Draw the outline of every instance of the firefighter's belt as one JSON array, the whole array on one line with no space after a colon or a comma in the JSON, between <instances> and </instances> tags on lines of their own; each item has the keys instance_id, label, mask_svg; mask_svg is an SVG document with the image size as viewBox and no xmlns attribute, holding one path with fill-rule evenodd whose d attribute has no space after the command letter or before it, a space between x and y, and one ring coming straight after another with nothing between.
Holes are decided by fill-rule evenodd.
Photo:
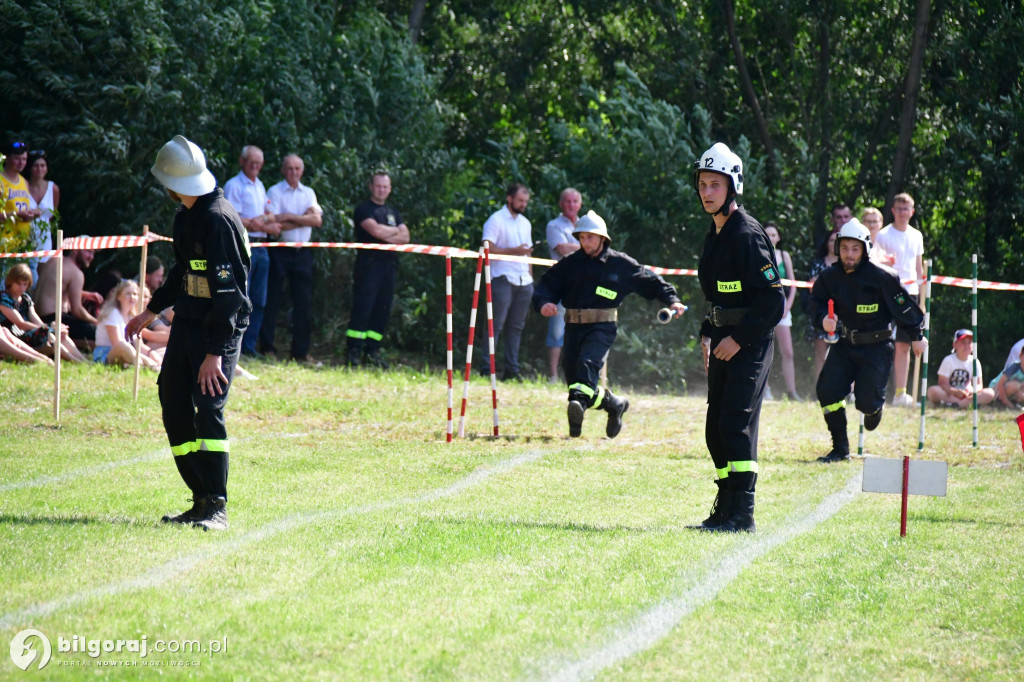
<instances>
[{"instance_id":1,"label":"firefighter's belt","mask_svg":"<svg viewBox=\"0 0 1024 682\"><path fill-rule=\"evenodd\" d=\"M839 334L842 339L853 345L863 345L891 340L892 330L888 327L884 329L872 331L860 331L843 328Z\"/></svg>"},{"instance_id":2,"label":"firefighter's belt","mask_svg":"<svg viewBox=\"0 0 1024 682\"><path fill-rule=\"evenodd\" d=\"M205 276L189 273L183 278L183 287L188 295L199 298L211 298L208 280Z\"/></svg>"},{"instance_id":3,"label":"firefighter's belt","mask_svg":"<svg viewBox=\"0 0 1024 682\"><path fill-rule=\"evenodd\" d=\"M564 317L566 323L575 324L589 324L607 322L617 322L617 308L591 308L589 309L566 309Z\"/></svg>"},{"instance_id":4,"label":"firefighter's belt","mask_svg":"<svg viewBox=\"0 0 1024 682\"><path fill-rule=\"evenodd\" d=\"M705 317L713 326L718 327L732 326L740 323L750 308L724 308L718 305L709 307Z\"/></svg>"}]
</instances>

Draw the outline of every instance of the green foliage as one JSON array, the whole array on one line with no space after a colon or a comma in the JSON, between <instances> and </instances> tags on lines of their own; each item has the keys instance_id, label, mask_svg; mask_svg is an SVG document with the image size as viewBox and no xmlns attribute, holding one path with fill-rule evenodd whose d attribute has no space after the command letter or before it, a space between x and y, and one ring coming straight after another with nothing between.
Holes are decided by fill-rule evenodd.
<instances>
[{"instance_id":1,"label":"green foliage","mask_svg":"<svg viewBox=\"0 0 1024 682\"><path fill-rule=\"evenodd\" d=\"M725 141L745 159L745 206L758 220L777 222L801 276L834 202L887 209L917 3L901 0L819 3L638 3L619 0L501 0L490 3L455 0L426 3L418 44L409 43L409 2L199 0L0 0L0 44L7 68L0 73L0 130L47 149L68 235L138 233L142 224L166 233L173 208L148 173L156 149L174 133L183 133L206 149L209 165L222 183L235 174L238 149L251 142L266 150L265 183L274 183L282 156L297 151L327 213L318 239L348 239L353 206L365 197L368 171L383 166L394 176L393 202L411 227L413 242L477 248L483 221L500 206L508 182L522 180L534 190L529 214L537 239L556 210L557 195L567 185L582 189L586 205L610 219L617 245L647 264L693 268L706 224L690 185L691 164L713 141ZM979 252L981 279L1015 281L1024 269L1024 195L1016 185L1023 159L1024 13L1019 2L933 2L909 162L901 187L917 198L917 217L937 274L966 276L971 252ZM441 267L428 257L405 257L392 332L403 351L435 354L444 340ZM334 347L345 329L353 253L326 251L317 254L318 281L314 303L320 341ZM1021 333L1007 293L983 301L981 344L1004 346ZM94 270L110 264L134 273L136 254L111 250L99 253ZM456 263L456 295L472 286L472 263ZM741 81L740 56L730 39L729 6L752 96ZM524 343L540 350L543 321L531 322ZM664 376L681 358L671 357L651 377ZM963 310L957 291L941 307ZM158 245L155 254L169 258L169 247Z\"/></svg>"}]
</instances>

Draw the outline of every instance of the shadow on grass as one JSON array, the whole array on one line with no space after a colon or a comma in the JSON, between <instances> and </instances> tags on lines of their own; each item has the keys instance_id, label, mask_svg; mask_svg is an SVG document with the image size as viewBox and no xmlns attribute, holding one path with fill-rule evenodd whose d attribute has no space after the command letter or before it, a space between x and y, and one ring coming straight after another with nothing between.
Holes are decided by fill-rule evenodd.
<instances>
[{"instance_id":1,"label":"shadow on grass","mask_svg":"<svg viewBox=\"0 0 1024 682\"><path fill-rule=\"evenodd\" d=\"M108 517L99 516L93 517L80 515L58 516L43 516L8 514L0 514L0 525L41 525L66 526L99 524L112 525L141 526L153 525L151 518L143 520L120 516Z\"/></svg>"}]
</instances>

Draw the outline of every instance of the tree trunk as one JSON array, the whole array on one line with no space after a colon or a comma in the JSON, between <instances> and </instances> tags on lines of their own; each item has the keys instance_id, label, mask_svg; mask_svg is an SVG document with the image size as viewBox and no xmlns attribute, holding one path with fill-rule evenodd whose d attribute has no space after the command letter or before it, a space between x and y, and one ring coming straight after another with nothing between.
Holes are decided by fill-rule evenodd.
<instances>
[{"instance_id":1,"label":"tree trunk","mask_svg":"<svg viewBox=\"0 0 1024 682\"><path fill-rule=\"evenodd\" d=\"M737 66L743 95L755 117L758 130L770 165L774 168L774 147L758 98L747 69L743 52L736 30L734 5L733 0L727 0L723 5L725 15L727 30Z\"/></svg>"},{"instance_id":2,"label":"tree trunk","mask_svg":"<svg viewBox=\"0 0 1024 682\"><path fill-rule=\"evenodd\" d=\"M426 0L415 0L411 9L409 19L409 33L410 39L413 45L417 43L421 33L422 21L425 9Z\"/></svg>"},{"instance_id":3,"label":"tree trunk","mask_svg":"<svg viewBox=\"0 0 1024 682\"><path fill-rule=\"evenodd\" d=\"M904 189L907 177L916 115L916 106L921 84L931 6L930 0L918 0L909 65L904 82L902 108L900 118L899 134L890 183L886 196L886 204L891 206L892 198Z\"/></svg>"},{"instance_id":4,"label":"tree trunk","mask_svg":"<svg viewBox=\"0 0 1024 682\"><path fill-rule=\"evenodd\" d=\"M823 5L819 4L820 14L818 25L818 71L816 81L817 109L820 126L817 179L817 190L813 205L811 234L812 244L816 244L827 232L825 225L830 229L829 206L831 186L830 168L832 153L832 107L830 86L831 58L830 29L831 20L827 2Z\"/></svg>"}]
</instances>

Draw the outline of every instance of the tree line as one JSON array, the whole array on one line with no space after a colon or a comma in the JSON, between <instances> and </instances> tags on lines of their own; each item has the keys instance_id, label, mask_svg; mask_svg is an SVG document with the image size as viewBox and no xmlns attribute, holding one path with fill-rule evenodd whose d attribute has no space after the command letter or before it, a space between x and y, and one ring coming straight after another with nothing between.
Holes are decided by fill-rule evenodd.
<instances>
[{"instance_id":1,"label":"tree line","mask_svg":"<svg viewBox=\"0 0 1024 682\"><path fill-rule=\"evenodd\" d=\"M138 233L143 223L166 232L173 207L147 172L160 145L179 131L200 144L221 184L236 173L241 146L255 143L267 152L264 180L277 181L276 168L286 153L299 152L326 211L318 240L342 240L350 236L352 207L364 198L370 171L385 167L394 177L393 200L411 227L414 242L477 248L484 219L502 203L504 186L517 179L531 186L535 239L555 214L558 192L571 184L608 220L617 245L647 264L693 268L707 224L692 187L692 164L713 141L727 142L745 160L745 204L760 220L777 222L800 275L827 229L829 208L837 202L888 209L893 195L906 190L918 201L916 219L937 274L969 275L971 253L978 252L982 279L1016 281L1024 270L1023 197L1017 186L1022 165L1024 16L1020 3L992 0L758 1L632 2L618 0L265 2L260 0L0 0L0 41L7 66L0 74L0 129L48 152L52 177L62 185L62 225L68 235ZM659 330L649 327L649 311L638 303L624 309L623 340L616 350L635 369L633 380L677 388L699 363L695 317ZM444 350L443 265L424 255L404 258L393 333L402 351L437 359ZM342 343L345 328L352 253L325 250L316 257L321 280L314 294L321 343ZM995 292L980 296L980 354L990 375L1023 329L1013 308L1019 293ZM941 350L954 328L969 325L969 291L935 286L933 338ZM456 263L456 295L471 288L472 263ZM686 301L701 306L694 278L674 278ZM132 255L102 251L97 259L132 270ZM528 328L523 349L543 346L541 323ZM464 338L469 300L456 305Z\"/></svg>"}]
</instances>

